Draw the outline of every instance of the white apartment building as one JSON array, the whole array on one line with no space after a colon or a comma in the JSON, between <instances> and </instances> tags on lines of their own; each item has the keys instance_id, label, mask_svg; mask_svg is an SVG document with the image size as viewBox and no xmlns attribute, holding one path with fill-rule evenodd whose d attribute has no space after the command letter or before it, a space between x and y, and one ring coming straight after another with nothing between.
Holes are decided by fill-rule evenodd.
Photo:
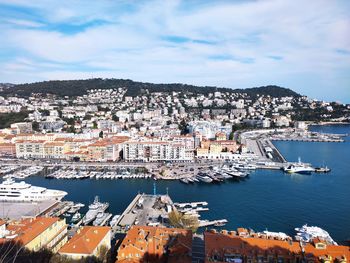
<instances>
[{"instance_id":1,"label":"white apartment building","mask_svg":"<svg viewBox=\"0 0 350 263\"><path fill-rule=\"evenodd\" d=\"M186 146L182 144L170 142L152 141L132 141L124 143L123 152L123 156L126 161L151 162L166 161L192 161L193 159L192 155L186 150Z\"/></svg>"},{"instance_id":2,"label":"white apartment building","mask_svg":"<svg viewBox=\"0 0 350 263\"><path fill-rule=\"evenodd\" d=\"M16 157L19 158L45 158L44 147L44 141L39 140L37 141L16 141Z\"/></svg>"}]
</instances>

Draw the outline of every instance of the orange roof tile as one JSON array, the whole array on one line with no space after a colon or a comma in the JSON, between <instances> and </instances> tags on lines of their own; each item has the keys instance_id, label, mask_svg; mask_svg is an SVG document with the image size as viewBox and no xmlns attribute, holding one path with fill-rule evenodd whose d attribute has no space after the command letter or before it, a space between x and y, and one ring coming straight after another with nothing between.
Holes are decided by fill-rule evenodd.
<instances>
[{"instance_id":1,"label":"orange roof tile","mask_svg":"<svg viewBox=\"0 0 350 263\"><path fill-rule=\"evenodd\" d=\"M182 256L184 260L178 262L187 262L185 260L192 248L192 232L188 230L173 228L142 226L133 226L128 232L121 244L118 251L118 258L117 262L125 262L123 257L128 257L129 260L135 260L135 262L141 262L142 254L156 255L160 257L164 255L166 249L168 251L170 256ZM141 258L130 258L127 254L134 250L141 254ZM123 252L125 256L122 256Z\"/></svg>"},{"instance_id":2,"label":"orange roof tile","mask_svg":"<svg viewBox=\"0 0 350 263\"><path fill-rule=\"evenodd\" d=\"M28 219L24 219L18 222L12 223L7 226L7 230L8 230L18 235L15 240L20 242L24 245L28 244L30 242L35 238L38 236L55 223L60 220L58 217L38 217L34 219L30 218Z\"/></svg>"},{"instance_id":3,"label":"orange roof tile","mask_svg":"<svg viewBox=\"0 0 350 263\"><path fill-rule=\"evenodd\" d=\"M62 254L85 254L89 255L93 253L93 252L101 241L108 233L111 229L108 227L84 226L61 248L58 252Z\"/></svg>"}]
</instances>

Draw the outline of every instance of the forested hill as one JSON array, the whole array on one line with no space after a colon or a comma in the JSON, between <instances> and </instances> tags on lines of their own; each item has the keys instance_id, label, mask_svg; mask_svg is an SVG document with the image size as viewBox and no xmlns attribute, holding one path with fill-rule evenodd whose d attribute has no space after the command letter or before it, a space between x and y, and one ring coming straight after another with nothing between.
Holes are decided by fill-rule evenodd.
<instances>
[{"instance_id":1,"label":"forested hill","mask_svg":"<svg viewBox=\"0 0 350 263\"><path fill-rule=\"evenodd\" d=\"M274 97L293 96L300 96L299 94L289 89L271 85L269 86L257 87L245 89L239 89L221 88L210 86L197 86L177 83L169 84L157 84L140 82L124 79L108 79L94 78L96 79L76 80L48 81L24 84L20 84L1 90L0 91L0 96L13 95L18 94L16 95L23 97L29 97L32 93L55 94L61 96L79 96L87 93L87 90L96 89L110 89L123 87L128 89L127 90L126 96L134 96L144 94L147 89L149 93L158 92L181 92L207 95L207 94L215 91L235 93L246 93L251 96L262 95L270 95Z\"/></svg>"}]
</instances>

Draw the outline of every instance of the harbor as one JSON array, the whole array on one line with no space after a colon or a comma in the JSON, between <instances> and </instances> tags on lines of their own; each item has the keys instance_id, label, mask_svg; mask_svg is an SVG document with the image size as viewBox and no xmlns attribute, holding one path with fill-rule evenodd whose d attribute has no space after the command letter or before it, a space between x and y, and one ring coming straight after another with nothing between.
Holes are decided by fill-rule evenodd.
<instances>
[{"instance_id":1,"label":"harbor","mask_svg":"<svg viewBox=\"0 0 350 263\"><path fill-rule=\"evenodd\" d=\"M106 163L78 162L71 162L60 160L48 160L45 162L38 160L7 160L0 169L0 173L5 179L10 178L23 179L30 176L41 175L48 179L86 179L101 180L132 179L177 180L185 184L202 183L219 183L231 179L240 180L249 177L249 173L257 169L270 169L274 170L278 169L283 170L291 166L309 167L313 169L313 172L329 172L328 167L313 167L314 164L310 163L292 162L285 157L274 144L281 141L310 142L343 142L348 133L325 133L313 131L290 129L256 130L247 131L240 134L241 141L247 148L246 153L237 153L231 154L229 158L224 157L205 159L198 158L193 161L188 163L174 162L165 162L135 163L126 162Z\"/></svg>"},{"instance_id":2,"label":"harbor","mask_svg":"<svg viewBox=\"0 0 350 263\"><path fill-rule=\"evenodd\" d=\"M279 230L291 235L293 227L306 224L316 225L326 228L338 243L349 239L349 231L347 222L344 217L337 217L337 223L334 219L333 214L350 214L349 206L340 205L349 198L347 189L348 179L347 172L350 168L345 155L338 153L347 152L348 140L346 142L341 144L275 141L274 145L284 157L292 163L297 162L299 155L306 162L322 167L324 163L331 168L331 172L325 175L314 173L306 176L301 174L287 174L280 170L280 163L256 159L256 170L247 170L249 176L244 179L227 179L221 182L215 182L207 183L200 181L192 183L183 183L179 179L165 180L152 178L98 179L46 179L44 174L35 175L20 179L35 186L61 190L69 193L64 199L86 205L78 211L82 218L88 210L88 205L93 203L95 195L99 195L101 202L109 202L107 213L113 214L110 220L123 213L138 193L152 193L155 182L158 193L168 193L176 203L191 203L199 201L205 201L210 204L209 211L201 212L200 220L209 220L228 219L225 228L234 229L240 226L248 226L254 229L264 229L268 226L269 230ZM177 164L173 171L182 175L197 174L200 170L206 171L211 165L213 172L216 165L221 170L223 168L217 162L208 161L200 165L194 164ZM46 207L35 209L36 205L29 205L28 208L19 208L25 216L26 209L33 211L30 215L42 214ZM3 163L1 169L18 169L19 166ZM6 211L10 208L5 205L0 207L0 212ZM99 171L99 166L91 165L91 170ZM338 133L347 133L345 125ZM70 225L73 214L66 219ZM117 167L130 168L119 163ZM151 164L154 169L160 164ZM78 168L78 164L69 168ZM322 213L327 206L327 213ZM325 199L324 193L329 193ZM116 168L117 166L112 166L111 170ZM268 207L275 207L273 211ZM79 225L77 220L74 225ZM282 218L288 218L287 222ZM189 170L194 167L194 171Z\"/></svg>"}]
</instances>

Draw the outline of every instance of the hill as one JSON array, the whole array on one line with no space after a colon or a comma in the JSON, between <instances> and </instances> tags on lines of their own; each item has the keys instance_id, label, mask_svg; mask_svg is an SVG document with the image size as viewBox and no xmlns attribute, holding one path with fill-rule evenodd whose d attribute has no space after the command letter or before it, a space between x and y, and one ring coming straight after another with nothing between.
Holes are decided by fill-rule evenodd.
<instances>
[{"instance_id":1,"label":"hill","mask_svg":"<svg viewBox=\"0 0 350 263\"><path fill-rule=\"evenodd\" d=\"M177 83L167 84L158 84L132 81L127 79L108 79L94 78L96 79L76 80L48 81L15 85L8 89L0 90L0 95L16 95L23 97L28 97L33 93L54 94L60 96L79 96L87 93L88 90L93 89L110 89L123 87L128 89L127 90L126 96L133 96L140 95L146 92L147 89L149 93L157 92L181 92L207 95L208 93L216 91L234 93L246 93L251 96L262 95L269 95L274 97L291 96L300 96L299 94L289 89L273 85L267 86L244 89L238 89L222 88L211 86L197 86Z\"/></svg>"}]
</instances>

